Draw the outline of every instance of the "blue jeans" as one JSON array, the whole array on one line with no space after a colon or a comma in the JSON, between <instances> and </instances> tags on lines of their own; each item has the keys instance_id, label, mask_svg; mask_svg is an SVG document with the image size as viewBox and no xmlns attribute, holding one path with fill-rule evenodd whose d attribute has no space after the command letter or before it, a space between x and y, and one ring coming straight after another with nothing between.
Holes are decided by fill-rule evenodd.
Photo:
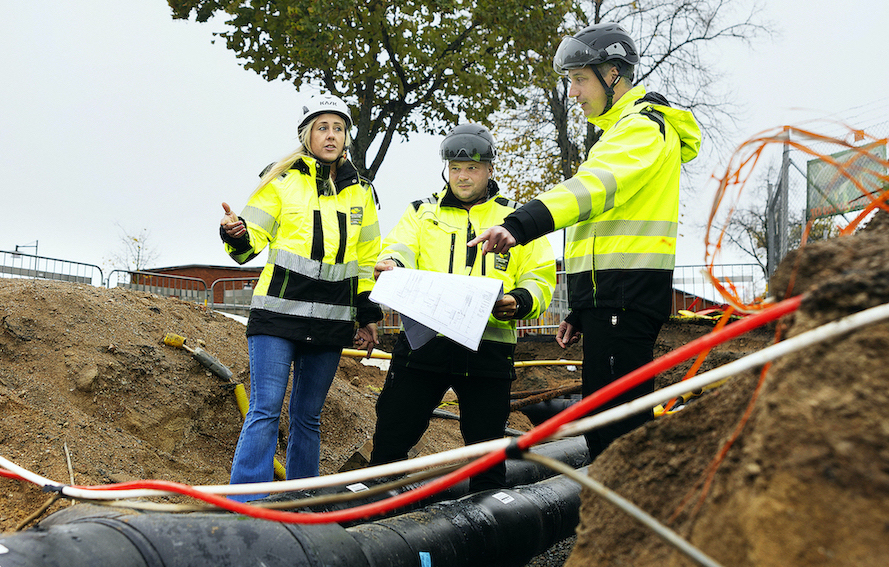
<instances>
[{"instance_id":1,"label":"blue jeans","mask_svg":"<svg viewBox=\"0 0 889 567\"><path fill-rule=\"evenodd\" d=\"M250 376L249 410L245 418L234 455L230 483L235 484L273 481L274 476L273 463L275 454L280 415L292 364L293 370L293 383L289 404L289 430L285 465L287 479L317 476L319 472L320 446L320 414L337 369L341 353L341 348L318 347L267 335L248 336ZM263 498L266 494L252 495L232 495L233 500L244 501Z\"/></svg>"}]
</instances>

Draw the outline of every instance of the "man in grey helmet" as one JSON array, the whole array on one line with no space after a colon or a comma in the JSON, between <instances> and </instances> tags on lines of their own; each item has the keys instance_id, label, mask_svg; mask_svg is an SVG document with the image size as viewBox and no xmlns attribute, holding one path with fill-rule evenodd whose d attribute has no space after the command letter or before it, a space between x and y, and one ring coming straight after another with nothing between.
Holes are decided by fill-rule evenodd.
<instances>
[{"instance_id":1,"label":"man in grey helmet","mask_svg":"<svg viewBox=\"0 0 889 567\"><path fill-rule=\"evenodd\" d=\"M670 107L663 95L647 92L642 85L633 86L634 69L640 60L634 41L618 23L599 23L563 39L554 57L554 70L570 79L569 95L576 99L588 121L604 131L574 176L538 196L504 220L467 244L473 247L484 241L482 252L500 253L559 229L566 228L565 263L571 312L558 329L556 339L563 348L579 340L584 332L583 395L589 395L652 360L654 345L661 326L671 313L672 281L678 225L680 165L696 157L702 134L691 112ZM614 439L653 418L650 411L585 435L593 459ZM618 403L654 391L651 380L613 402Z\"/></svg>"},{"instance_id":2,"label":"man in grey helmet","mask_svg":"<svg viewBox=\"0 0 889 567\"><path fill-rule=\"evenodd\" d=\"M509 411L509 395L515 375L513 356L516 343L516 321L538 317L548 307L555 284L555 265L551 247L546 238L514 248L509 253L484 256L465 244L477 234L503 221L518 205L500 195L498 185L492 178L496 149L493 137L486 127L475 124L463 124L454 128L442 141L440 151L448 172L444 189L431 197L413 202L407 209L397 225L384 240L374 274L396 267L500 279L505 293L495 304L477 351L473 351L440 335L413 350L404 333L400 334L393 350L390 368L377 404L377 422L373 440L372 465L404 459L426 430L433 412L450 387L456 392L460 406L460 425L464 441L469 444L503 437ZM505 483L505 466L501 464L469 480L473 491L502 487Z\"/></svg>"}]
</instances>

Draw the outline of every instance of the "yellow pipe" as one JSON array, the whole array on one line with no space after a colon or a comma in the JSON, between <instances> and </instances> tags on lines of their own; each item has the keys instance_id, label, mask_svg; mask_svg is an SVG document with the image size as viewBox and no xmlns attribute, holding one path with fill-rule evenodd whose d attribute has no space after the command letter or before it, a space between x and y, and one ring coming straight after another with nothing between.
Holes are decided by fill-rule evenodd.
<instances>
[{"instance_id":1,"label":"yellow pipe","mask_svg":"<svg viewBox=\"0 0 889 567\"><path fill-rule=\"evenodd\" d=\"M345 356L360 358L367 358L367 350L344 348L341 353ZM387 359L391 359L392 354L382 351L374 350L369 358Z\"/></svg>"},{"instance_id":2,"label":"yellow pipe","mask_svg":"<svg viewBox=\"0 0 889 567\"><path fill-rule=\"evenodd\" d=\"M522 361L513 363L515 367L537 366L558 365L566 366L569 365L582 366L582 361L578 360L535 360L533 361ZM362 358L367 358L367 350L345 348L341 351L343 356ZM374 350L369 358L386 359L392 359L391 353Z\"/></svg>"},{"instance_id":3,"label":"yellow pipe","mask_svg":"<svg viewBox=\"0 0 889 567\"><path fill-rule=\"evenodd\" d=\"M688 392L678 397L682 400L683 404L688 402L692 398L701 396L705 391L716 388L723 385L729 379L725 379L712 383L705 386L699 390L694 392ZM660 416L671 414L681 410L682 407L666 411L663 404L660 404L654 408L654 413L655 417L662 417Z\"/></svg>"},{"instance_id":4,"label":"yellow pipe","mask_svg":"<svg viewBox=\"0 0 889 567\"><path fill-rule=\"evenodd\" d=\"M535 360L531 361L520 361L513 363L516 368L522 367L559 365L566 366L571 365L578 366L582 366L582 361L578 360Z\"/></svg>"},{"instance_id":5,"label":"yellow pipe","mask_svg":"<svg viewBox=\"0 0 889 567\"><path fill-rule=\"evenodd\" d=\"M249 409L249 400L244 385L239 383L235 387L235 396L238 407L243 418L245 418ZM273 462L275 477L281 480L286 480L286 471L283 465L275 458Z\"/></svg>"},{"instance_id":6,"label":"yellow pipe","mask_svg":"<svg viewBox=\"0 0 889 567\"><path fill-rule=\"evenodd\" d=\"M245 419L249 409L249 400L245 388L243 384L236 384L234 390L236 402L241 413L242 419ZM188 339L174 333L168 333L163 337L163 342L168 345L179 348L183 348L194 355L195 351L183 343ZM281 480L286 480L286 471L283 465L275 458L273 462L274 472L275 477ZM220 376L219 372L214 371L214 374L224 379L224 376Z\"/></svg>"}]
</instances>

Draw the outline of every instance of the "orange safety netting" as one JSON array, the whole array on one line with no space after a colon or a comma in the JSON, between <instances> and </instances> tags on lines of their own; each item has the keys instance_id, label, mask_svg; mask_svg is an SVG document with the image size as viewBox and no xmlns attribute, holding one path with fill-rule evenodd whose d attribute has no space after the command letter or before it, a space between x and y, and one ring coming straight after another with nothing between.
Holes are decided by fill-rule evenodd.
<instances>
[{"instance_id":1,"label":"orange safety netting","mask_svg":"<svg viewBox=\"0 0 889 567\"><path fill-rule=\"evenodd\" d=\"M839 125L845 131L840 137L830 136L796 126L783 126L761 132L743 143L736 149L722 176L712 175L718 185L709 217L705 237L707 272L712 284L735 309L746 312L756 311L768 306L763 302L745 303L730 278L721 281L714 273L713 268L722 245L728 225L743 192L766 148L773 144L779 144L822 160L837 169L833 180L845 177L860 191L867 204L851 222L840 230L840 236L851 234L862 220L877 208L882 208L889 213L889 173L889 160L871 153L876 146L887 144L887 138L877 138L862 130L834 122L824 122L833 126ZM830 155L842 150L854 152L850 158L841 161ZM810 221L802 241L811 225ZM829 148L830 152L823 152L824 148ZM715 222L721 216L720 225ZM860 175L864 171L868 176Z\"/></svg>"}]
</instances>

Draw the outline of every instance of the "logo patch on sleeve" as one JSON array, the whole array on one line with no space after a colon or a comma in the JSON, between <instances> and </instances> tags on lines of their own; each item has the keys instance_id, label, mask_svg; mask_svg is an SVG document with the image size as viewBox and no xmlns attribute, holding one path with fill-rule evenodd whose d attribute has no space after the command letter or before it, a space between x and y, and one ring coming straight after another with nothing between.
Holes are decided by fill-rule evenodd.
<instances>
[{"instance_id":1,"label":"logo patch on sleeve","mask_svg":"<svg viewBox=\"0 0 889 567\"><path fill-rule=\"evenodd\" d=\"M358 206L350 207L350 223L353 225L361 225L363 218L363 207Z\"/></svg>"}]
</instances>

